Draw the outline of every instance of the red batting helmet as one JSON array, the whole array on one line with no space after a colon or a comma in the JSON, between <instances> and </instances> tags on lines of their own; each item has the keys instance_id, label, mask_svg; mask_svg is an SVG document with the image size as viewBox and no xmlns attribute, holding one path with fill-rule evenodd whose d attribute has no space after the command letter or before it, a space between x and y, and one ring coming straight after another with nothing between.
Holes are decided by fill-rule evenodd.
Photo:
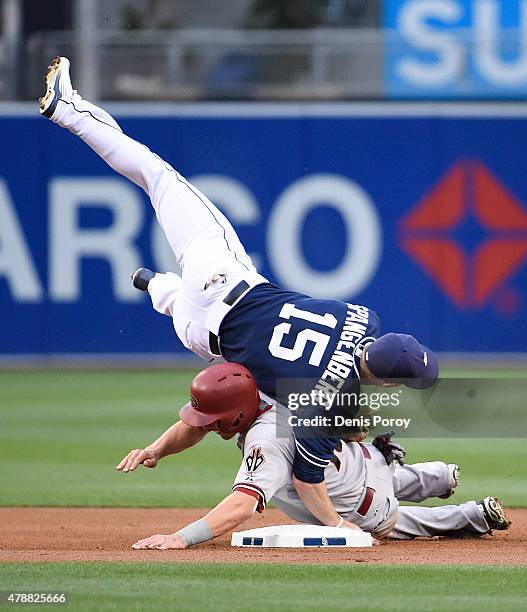
<instances>
[{"instance_id":1,"label":"red batting helmet","mask_svg":"<svg viewBox=\"0 0 527 612\"><path fill-rule=\"evenodd\" d=\"M222 363L208 368L199 373L192 381L190 389L191 402L182 407L179 414L181 420L191 426L215 430L225 439L231 438L237 433L242 433L246 432L254 420L260 404L260 399L255 381L248 369L238 363Z\"/></svg>"}]
</instances>

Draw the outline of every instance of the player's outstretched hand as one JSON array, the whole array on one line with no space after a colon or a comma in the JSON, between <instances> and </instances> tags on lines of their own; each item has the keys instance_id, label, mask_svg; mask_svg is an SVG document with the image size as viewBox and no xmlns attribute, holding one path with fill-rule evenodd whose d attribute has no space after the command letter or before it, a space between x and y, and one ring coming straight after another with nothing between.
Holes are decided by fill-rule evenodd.
<instances>
[{"instance_id":1,"label":"player's outstretched hand","mask_svg":"<svg viewBox=\"0 0 527 612\"><path fill-rule=\"evenodd\" d=\"M158 460L154 450L146 448L147 449L135 449L129 452L116 467L117 470L124 472L134 471L138 466L142 464L146 467L153 468L157 465Z\"/></svg>"},{"instance_id":2,"label":"player's outstretched hand","mask_svg":"<svg viewBox=\"0 0 527 612\"><path fill-rule=\"evenodd\" d=\"M344 520L341 526L341 528L352 529L360 531L362 531L362 529L357 525L356 524L346 520Z\"/></svg>"},{"instance_id":3,"label":"player's outstretched hand","mask_svg":"<svg viewBox=\"0 0 527 612\"><path fill-rule=\"evenodd\" d=\"M186 541L181 536L176 533L176 534L165 535L157 534L145 539L140 540L131 546L132 548L137 550L144 549L156 549L160 550L179 549L183 549L187 547Z\"/></svg>"},{"instance_id":4,"label":"player's outstretched hand","mask_svg":"<svg viewBox=\"0 0 527 612\"><path fill-rule=\"evenodd\" d=\"M357 525L349 521L345 520L341 526L343 528L353 529L355 530L362 531L362 529ZM376 546L381 544L381 542L375 538L372 537L372 542L373 546Z\"/></svg>"}]
</instances>

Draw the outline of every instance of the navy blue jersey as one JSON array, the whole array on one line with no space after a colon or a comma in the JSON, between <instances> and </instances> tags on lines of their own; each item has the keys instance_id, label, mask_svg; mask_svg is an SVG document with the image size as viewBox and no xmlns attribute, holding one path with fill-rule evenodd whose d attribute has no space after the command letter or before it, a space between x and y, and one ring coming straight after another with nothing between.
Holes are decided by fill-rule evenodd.
<instances>
[{"instance_id":1,"label":"navy blue jersey","mask_svg":"<svg viewBox=\"0 0 527 612\"><path fill-rule=\"evenodd\" d=\"M323 391L329 394L356 391L358 382L357 375L361 341L368 337L377 338L380 331L380 321L376 313L363 306L354 305L338 300L313 298L300 293L283 290L268 282L252 288L229 312L220 325L220 341L222 354L226 360L242 364L251 371L260 390L287 405L291 393L309 393L311 389ZM307 482L320 482L324 479L323 472L340 440L330 435L306 436L304 431L295 428L298 461L294 467L295 475Z\"/></svg>"}]
</instances>

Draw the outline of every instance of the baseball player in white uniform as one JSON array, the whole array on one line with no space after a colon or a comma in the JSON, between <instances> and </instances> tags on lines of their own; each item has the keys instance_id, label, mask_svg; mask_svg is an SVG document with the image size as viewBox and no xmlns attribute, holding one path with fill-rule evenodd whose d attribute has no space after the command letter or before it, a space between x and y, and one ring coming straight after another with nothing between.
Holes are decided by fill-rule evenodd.
<instances>
[{"instance_id":1,"label":"baseball player in white uniform","mask_svg":"<svg viewBox=\"0 0 527 612\"><path fill-rule=\"evenodd\" d=\"M233 484L232 493L203 518L169 535L158 534L134 543L133 548L182 548L208 540L235 528L255 512L262 512L270 500L292 519L311 524L321 524L299 498L292 480L292 468L295 452L288 410L258 391L254 380L243 366L230 363L215 365L197 375L191 386L191 402L180 410L181 419L148 448L132 450L116 468L124 472L134 471L140 464L154 468L160 458L183 450L200 441L208 431L214 431L227 438L238 429L243 459ZM456 465L436 461L401 466L394 461L390 464L374 444L341 441L340 449L335 450L334 459L324 471L329 496L341 518L341 525L356 527L380 537L407 539L439 535L486 534L492 529L507 529L510 524L499 501L494 497L437 507L399 506L399 500L417 503L429 498L450 496L457 485L459 472Z\"/></svg>"},{"instance_id":2,"label":"baseball player in white uniform","mask_svg":"<svg viewBox=\"0 0 527 612\"><path fill-rule=\"evenodd\" d=\"M182 276L173 273L159 274L149 284L149 291L155 308L162 313L172 316L175 331L185 347L208 361L216 360L220 356L211 353L209 336L212 329L217 335L222 318L230 307L221 300L242 280L247 284L247 290L266 280L256 270L228 220L209 200L166 162L143 145L124 134L114 118L101 108L82 98L72 86L69 75L69 59L62 57L54 60L47 75L47 92L40 102L40 112L55 123L77 135L115 170L143 189L149 197L159 222L182 270Z\"/></svg>"}]
</instances>

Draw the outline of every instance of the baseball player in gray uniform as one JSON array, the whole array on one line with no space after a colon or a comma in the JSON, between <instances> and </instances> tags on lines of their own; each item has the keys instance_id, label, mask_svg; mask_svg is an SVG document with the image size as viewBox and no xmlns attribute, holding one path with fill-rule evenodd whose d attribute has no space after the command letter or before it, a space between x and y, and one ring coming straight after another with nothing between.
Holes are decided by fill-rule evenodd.
<instances>
[{"instance_id":1,"label":"baseball player in gray uniform","mask_svg":"<svg viewBox=\"0 0 527 612\"><path fill-rule=\"evenodd\" d=\"M148 448L132 450L116 468L124 472L134 471L140 464L154 468L160 458L179 452L197 443L211 430L228 439L237 432L243 459L233 484L232 493L203 518L169 535L158 534L139 541L132 546L137 549L150 548L162 549L183 548L211 539L233 529L257 511L262 513L270 500L292 519L311 524L321 524L300 500L293 483L292 467L295 453L295 445L291 432L290 411L259 391L249 371L239 364L229 363L212 366L197 375L191 385L191 402L180 410L181 419ZM354 525L377 536L402 539L440 535L485 534L494 529L508 529L510 524L499 501L495 497L436 507L400 506L399 501L418 503L429 498L450 496L458 483L458 466L436 461L401 466L395 461L388 462L386 455L373 444L342 441L325 473L328 493L345 526Z\"/></svg>"}]
</instances>

